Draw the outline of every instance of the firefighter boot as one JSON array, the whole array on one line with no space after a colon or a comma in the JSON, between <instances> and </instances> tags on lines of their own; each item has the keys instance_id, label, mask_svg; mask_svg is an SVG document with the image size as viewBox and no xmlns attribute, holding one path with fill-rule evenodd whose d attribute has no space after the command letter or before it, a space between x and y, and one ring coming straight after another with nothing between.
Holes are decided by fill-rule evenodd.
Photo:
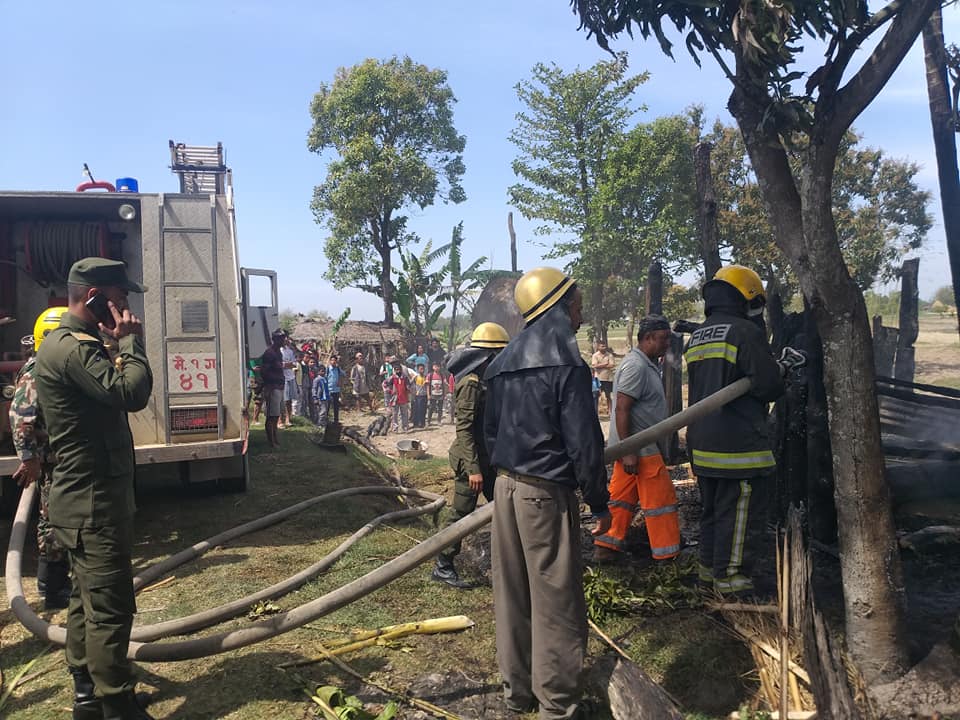
<instances>
[{"instance_id":1,"label":"firefighter boot","mask_svg":"<svg viewBox=\"0 0 960 720\"><path fill-rule=\"evenodd\" d=\"M44 600L44 610L62 609L68 607L72 588L69 573L69 564L65 561L52 562L41 559L38 562L37 579L38 591Z\"/></svg>"},{"instance_id":2,"label":"firefighter boot","mask_svg":"<svg viewBox=\"0 0 960 720\"><path fill-rule=\"evenodd\" d=\"M431 576L431 580L444 583L452 587L459 589L467 589L472 587L471 584L460 579L455 567L452 559L440 554L437 558L436 564Z\"/></svg>"},{"instance_id":3,"label":"firefighter boot","mask_svg":"<svg viewBox=\"0 0 960 720\"><path fill-rule=\"evenodd\" d=\"M69 671L73 678L74 686L74 693L73 720L101 720L103 716L103 709L100 699L95 697L93 681L86 667L78 667L70 666Z\"/></svg>"},{"instance_id":4,"label":"firefighter boot","mask_svg":"<svg viewBox=\"0 0 960 720\"><path fill-rule=\"evenodd\" d=\"M119 694L106 696L102 699L103 707L103 720L155 720L140 706L136 694L131 690Z\"/></svg>"}]
</instances>

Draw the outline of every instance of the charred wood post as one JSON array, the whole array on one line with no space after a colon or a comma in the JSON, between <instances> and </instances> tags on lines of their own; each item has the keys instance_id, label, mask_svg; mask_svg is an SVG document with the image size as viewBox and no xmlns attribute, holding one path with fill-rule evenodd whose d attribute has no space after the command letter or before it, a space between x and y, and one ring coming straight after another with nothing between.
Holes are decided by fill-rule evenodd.
<instances>
[{"instance_id":1,"label":"charred wood post","mask_svg":"<svg viewBox=\"0 0 960 720\"><path fill-rule=\"evenodd\" d=\"M662 362L662 376L667 403L668 415L674 415L682 410L682 352L683 342L680 336L672 334L670 346ZM645 308L647 314L663 314L663 270L660 261L655 261L649 266ZM679 457L679 434L676 431L659 443L666 463L673 464L677 462Z\"/></svg>"},{"instance_id":2,"label":"charred wood post","mask_svg":"<svg viewBox=\"0 0 960 720\"><path fill-rule=\"evenodd\" d=\"M919 308L918 274L919 268L919 257L904 261L901 272L901 290L898 338L894 371L894 376L897 380L913 382L915 373L915 351L914 344L918 338L919 326L918 316Z\"/></svg>"},{"instance_id":3,"label":"charred wood post","mask_svg":"<svg viewBox=\"0 0 960 720\"><path fill-rule=\"evenodd\" d=\"M507 222L510 239L511 265L511 271L515 273L517 272L517 249L516 234L514 229L512 212L508 212Z\"/></svg>"},{"instance_id":4,"label":"charred wood post","mask_svg":"<svg viewBox=\"0 0 960 720\"><path fill-rule=\"evenodd\" d=\"M717 214L717 204L711 165L711 157L712 145L707 142L700 142L694 148L694 163L697 197L697 215L702 259L704 263L705 276L708 280L721 268L721 262L718 243Z\"/></svg>"},{"instance_id":5,"label":"charred wood post","mask_svg":"<svg viewBox=\"0 0 960 720\"><path fill-rule=\"evenodd\" d=\"M887 327L882 325L883 317L877 314L873 319L873 330L874 362L876 374L882 377L892 377L894 372L894 362L898 340L898 329Z\"/></svg>"},{"instance_id":6,"label":"charred wood post","mask_svg":"<svg viewBox=\"0 0 960 720\"><path fill-rule=\"evenodd\" d=\"M789 507L807 503L808 468L807 424L808 376L806 367L792 372L783 397L777 401L774 410L775 433L778 464L777 471L778 519L784 519ZM772 349L777 356L785 345L805 350L808 342L804 332L805 322L803 314L792 313L781 317L780 328L773 338Z\"/></svg>"},{"instance_id":7,"label":"charred wood post","mask_svg":"<svg viewBox=\"0 0 960 720\"><path fill-rule=\"evenodd\" d=\"M650 266L648 270L648 279L646 291L646 295L645 310L646 314L663 314L663 270L660 261L654 261Z\"/></svg>"}]
</instances>

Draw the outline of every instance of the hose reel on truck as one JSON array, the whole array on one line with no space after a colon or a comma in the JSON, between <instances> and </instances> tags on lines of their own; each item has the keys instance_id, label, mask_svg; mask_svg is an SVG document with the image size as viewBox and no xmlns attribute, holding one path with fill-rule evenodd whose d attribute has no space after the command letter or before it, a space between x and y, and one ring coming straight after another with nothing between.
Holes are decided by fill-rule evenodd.
<instances>
[{"instance_id":1,"label":"hose reel on truck","mask_svg":"<svg viewBox=\"0 0 960 720\"><path fill-rule=\"evenodd\" d=\"M444 548L480 529L492 520L493 502L486 503L471 514L376 569L342 587L291 610L242 628L193 639L164 642L155 640L204 628L241 614L256 600L278 597L298 587L328 568L357 540L388 520L437 512L445 502L442 496L412 488L372 486L345 489L317 496L205 540L149 568L134 579L135 588L144 587L175 568L232 539L279 522L294 514L323 501L362 494L406 495L431 500L427 505L382 515L369 522L322 560L285 581L225 605L184 618L133 629L128 655L130 659L154 662L189 660L235 650L298 628L368 595L434 557ZM6 589L11 609L19 621L38 638L63 646L66 636L65 628L52 625L33 612L23 594L21 571L23 549L29 516L36 490L32 485L25 490L16 514L7 555ZM684 427L748 392L751 386L749 378L742 378L675 415L606 449L603 461L610 463Z\"/></svg>"}]
</instances>

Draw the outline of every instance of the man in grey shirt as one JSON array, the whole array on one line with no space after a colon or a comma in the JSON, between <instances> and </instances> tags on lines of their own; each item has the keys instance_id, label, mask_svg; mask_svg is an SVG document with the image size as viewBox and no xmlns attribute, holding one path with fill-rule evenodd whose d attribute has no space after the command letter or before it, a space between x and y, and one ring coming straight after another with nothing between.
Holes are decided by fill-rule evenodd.
<instances>
[{"instance_id":1,"label":"man in grey shirt","mask_svg":"<svg viewBox=\"0 0 960 720\"><path fill-rule=\"evenodd\" d=\"M612 515L611 528L605 533L595 538L594 561L601 562L616 560L625 549L626 534L637 511L643 508L653 559L664 560L676 556L680 549L680 537L675 490L657 445L651 442L635 455L627 455L616 461L609 486L610 499L608 504ZM628 353L616 371L613 384L613 400L608 441L612 445L667 418L667 407L658 362L668 349L671 335L668 321L660 315L647 315L639 324L636 347Z\"/></svg>"}]
</instances>

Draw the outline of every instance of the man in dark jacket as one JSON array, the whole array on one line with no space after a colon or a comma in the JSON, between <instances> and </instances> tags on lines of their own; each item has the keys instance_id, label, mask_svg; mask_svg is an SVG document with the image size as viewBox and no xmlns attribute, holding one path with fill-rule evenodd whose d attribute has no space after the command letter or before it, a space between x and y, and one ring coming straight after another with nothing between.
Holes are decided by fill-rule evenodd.
<instances>
[{"instance_id":1,"label":"man in dark jacket","mask_svg":"<svg viewBox=\"0 0 960 720\"><path fill-rule=\"evenodd\" d=\"M514 297L527 325L491 363L485 375L488 388L483 432L497 473L492 536L492 562L498 662L510 711L529 712L539 703L541 720L558 720L578 717L587 634L586 609L583 591L578 487L598 522L593 534L604 534L610 525L602 433L593 407L591 373L580 353L575 336L582 319L582 295L573 280L554 268L537 268L519 278Z\"/></svg>"},{"instance_id":2,"label":"man in dark jacket","mask_svg":"<svg viewBox=\"0 0 960 720\"><path fill-rule=\"evenodd\" d=\"M489 502L493 497L493 490L496 473L490 462L489 453L484 440L483 429L486 387L482 377L490 362L509 343L509 336L504 328L496 323L486 322L478 325L472 333L470 346L453 351L447 364L448 371L454 375L456 383L454 393L456 436L449 450L449 462L455 474L453 512L444 527L451 525L474 511L481 491ZM453 562L462 548L459 541L439 554L431 578L462 590L472 585L460 579Z\"/></svg>"},{"instance_id":3,"label":"man in dark jacket","mask_svg":"<svg viewBox=\"0 0 960 720\"><path fill-rule=\"evenodd\" d=\"M754 271L736 264L722 268L703 288L707 321L692 334L684 355L689 373L689 404L694 403L741 378L751 378L752 390L688 427L687 440L692 466L698 480L702 503L700 538L700 580L722 594L749 593L754 589L751 574L753 549L751 539L762 527L764 502L770 477L776 466L767 429L767 404L783 394L784 387L780 367L771 353L761 321L766 296L760 278Z\"/></svg>"},{"instance_id":4,"label":"man in dark jacket","mask_svg":"<svg viewBox=\"0 0 960 720\"><path fill-rule=\"evenodd\" d=\"M68 311L44 341L35 361L38 398L46 419L50 446L57 459L49 495L49 520L58 541L66 548L74 578L67 619L66 660L75 682L74 720L149 720L149 715L138 706L134 694L135 678L127 654L135 607L132 565L134 498L134 445L126 414L143 409L150 398L153 377L145 354L142 323L128 308L127 292L143 293L146 288L127 278L123 262L90 257L74 263L68 275ZM100 332L119 343L117 363L108 354Z\"/></svg>"}]
</instances>

